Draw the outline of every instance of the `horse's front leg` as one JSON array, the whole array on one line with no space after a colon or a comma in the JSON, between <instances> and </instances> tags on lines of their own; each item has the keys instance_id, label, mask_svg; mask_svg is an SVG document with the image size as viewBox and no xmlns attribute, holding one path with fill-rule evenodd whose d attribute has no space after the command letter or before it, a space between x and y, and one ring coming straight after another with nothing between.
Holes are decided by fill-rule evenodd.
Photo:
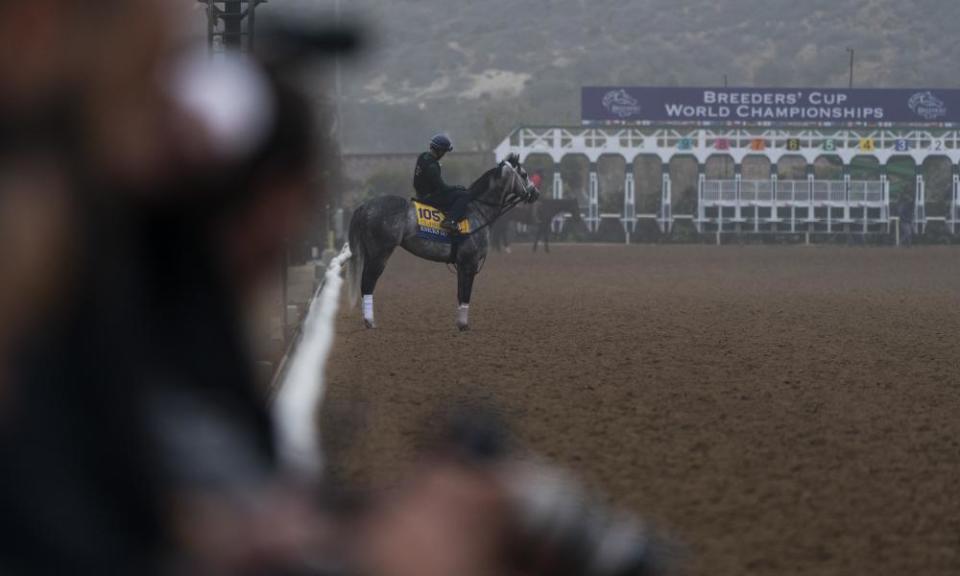
<instances>
[{"instance_id":1,"label":"horse's front leg","mask_svg":"<svg viewBox=\"0 0 960 576\"><path fill-rule=\"evenodd\" d=\"M458 306L456 323L459 330L464 331L469 330L469 322L468 318L469 312L469 307L474 280L476 273L476 268L471 266L461 265L458 268Z\"/></svg>"}]
</instances>

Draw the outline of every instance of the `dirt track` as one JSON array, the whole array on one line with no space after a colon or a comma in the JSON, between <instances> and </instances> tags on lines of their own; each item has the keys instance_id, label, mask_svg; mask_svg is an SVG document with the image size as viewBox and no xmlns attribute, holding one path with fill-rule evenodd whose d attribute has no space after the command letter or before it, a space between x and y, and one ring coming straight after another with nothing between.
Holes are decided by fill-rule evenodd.
<instances>
[{"instance_id":1,"label":"dirt track","mask_svg":"<svg viewBox=\"0 0 960 576\"><path fill-rule=\"evenodd\" d=\"M531 255L520 245L511 256L492 255L475 288L471 333L454 332L455 279L445 268L398 253L390 263L377 293L378 331L362 331L356 308L342 313L330 370L328 399L322 414L333 468L351 481L388 485L413 457L412 445L427 416L449 403L478 401L498 405L530 448L572 468L618 503L652 519L692 548L687 572L700 575L960 574L960 249L941 248L904 250L836 247L558 246L552 255Z\"/></svg>"}]
</instances>

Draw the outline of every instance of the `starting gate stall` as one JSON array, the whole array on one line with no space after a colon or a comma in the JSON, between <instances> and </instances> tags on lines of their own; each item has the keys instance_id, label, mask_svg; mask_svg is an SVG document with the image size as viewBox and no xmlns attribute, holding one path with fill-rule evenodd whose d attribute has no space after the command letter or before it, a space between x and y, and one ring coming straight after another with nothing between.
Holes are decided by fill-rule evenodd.
<instances>
[{"instance_id":1,"label":"starting gate stall","mask_svg":"<svg viewBox=\"0 0 960 576\"><path fill-rule=\"evenodd\" d=\"M957 234L958 223L960 223L960 171L957 164L953 164L952 191L952 198L950 206L950 211L948 223L952 234Z\"/></svg>"},{"instance_id":2,"label":"starting gate stall","mask_svg":"<svg viewBox=\"0 0 960 576\"><path fill-rule=\"evenodd\" d=\"M960 90L868 90L726 88L583 88L583 126L518 127L494 149L498 161L515 152L523 159L532 154L549 156L554 164L553 197L562 197L564 188L559 166L566 156L583 156L590 162L583 217L590 231L597 232L603 220L619 220L629 240L640 220L653 220L667 234L677 221L690 220L699 232L768 233L840 232L861 234L889 231L894 216L912 220L915 232L925 233L929 221L942 221L950 233L960 233L960 99ZM930 215L923 171L924 160L937 157L948 159L952 166L952 191L946 215ZM597 161L606 155L620 156L628 167L622 187L622 212L600 212L601 182ZM670 161L683 156L697 161L696 204L691 214L675 213ZM888 167L891 159L910 158L916 168L910 212L893 212ZM631 167L642 156L656 157L663 168L657 190L639 189ZM852 179L851 168L855 157L875 158L880 169L877 180ZM717 155L733 159L733 178L707 179L706 162ZM806 166L804 179L779 179L777 163L785 157L801 158ZM821 157L838 158L842 171L842 179L816 179L813 165ZM747 157L765 157L772 167L767 178L744 178L743 163ZM655 214L637 212L637 195L659 194L659 207ZM563 227L562 219L554 224L555 231Z\"/></svg>"},{"instance_id":3,"label":"starting gate stall","mask_svg":"<svg viewBox=\"0 0 960 576\"><path fill-rule=\"evenodd\" d=\"M638 220L653 219L665 233L679 220L692 220L699 231L776 232L839 232L862 233L887 230L891 219L890 184L885 167L893 157L910 157L919 168L928 157L947 157L953 165L952 195L948 214L937 218L927 214L924 176L917 171L914 195L914 225L921 234L930 220L942 220L953 234L960 228L960 130L852 130L742 128L612 127L521 127L513 131L495 150L498 161L515 152L523 159L532 154L547 155L558 166L568 154L585 156L590 164L584 220L593 233L604 219L619 220L628 234L634 233ZM660 208L656 214L641 214L636 211L637 184L629 168L623 186L622 213L601 213L599 209L600 185L597 162L603 155L619 155L630 167L640 155L657 156L663 167L659 190ZM694 157L699 165L696 214L674 214L669 162L676 157ZM774 169L767 180L745 180L742 176L742 162L748 155L768 158L773 168L783 156L801 156L807 165L806 180L779 180ZM853 180L850 176L850 162L860 155L878 159L881 173L878 180ZM820 156L833 156L842 160L843 180L815 180L812 166ZM715 155L729 155L735 162L734 179L706 179L706 160ZM563 182L558 168L553 175L552 196L562 198Z\"/></svg>"}]
</instances>

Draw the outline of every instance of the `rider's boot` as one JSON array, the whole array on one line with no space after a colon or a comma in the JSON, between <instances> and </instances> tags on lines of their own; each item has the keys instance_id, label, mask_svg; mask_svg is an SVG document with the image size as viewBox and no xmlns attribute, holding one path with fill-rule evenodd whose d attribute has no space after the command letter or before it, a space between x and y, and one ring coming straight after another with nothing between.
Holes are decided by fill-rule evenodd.
<instances>
[{"instance_id":1,"label":"rider's boot","mask_svg":"<svg viewBox=\"0 0 960 576\"><path fill-rule=\"evenodd\" d=\"M460 232L459 231L458 223L454 220L450 218L445 218L441 223L441 228L446 231L452 234L456 234Z\"/></svg>"}]
</instances>

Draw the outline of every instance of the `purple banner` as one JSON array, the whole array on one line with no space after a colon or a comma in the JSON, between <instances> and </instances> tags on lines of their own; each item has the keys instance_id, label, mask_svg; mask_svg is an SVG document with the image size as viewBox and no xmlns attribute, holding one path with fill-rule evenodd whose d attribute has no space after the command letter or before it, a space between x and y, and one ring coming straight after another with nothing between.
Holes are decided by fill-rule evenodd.
<instances>
[{"instance_id":1,"label":"purple banner","mask_svg":"<svg viewBox=\"0 0 960 576\"><path fill-rule=\"evenodd\" d=\"M668 123L811 124L863 124L867 125L890 124L960 124L960 90L938 89L818 89L625 87L582 87L582 119L583 123L636 122Z\"/></svg>"}]
</instances>

